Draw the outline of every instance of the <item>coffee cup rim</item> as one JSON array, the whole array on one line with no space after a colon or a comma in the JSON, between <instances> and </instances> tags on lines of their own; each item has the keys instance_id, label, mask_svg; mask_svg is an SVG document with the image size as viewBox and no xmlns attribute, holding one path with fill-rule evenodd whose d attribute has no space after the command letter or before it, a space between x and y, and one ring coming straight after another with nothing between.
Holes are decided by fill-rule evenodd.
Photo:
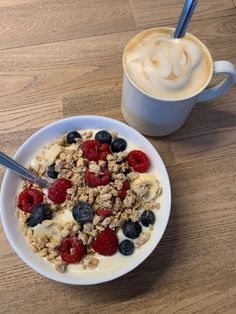
<instances>
[{"instance_id":1,"label":"coffee cup rim","mask_svg":"<svg viewBox=\"0 0 236 314\"><path fill-rule=\"evenodd\" d=\"M195 97L201 93L208 85L212 78L213 74L213 62L211 54L205 44L192 34L188 32L185 34L188 35L194 38L195 41L200 44L207 53L209 57L211 69L210 70L210 74L208 79L201 89L187 97L184 97L176 99L160 98L162 97L155 96L146 91L145 91L141 88L133 81L125 67L124 56L127 48L132 40L137 36L143 33L158 29L165 29L174 30L176 29L172 27L158 26L160 27L155 27L146 29L138 33L128 41L123 51L122 58L122 62L123 70L130 83L138 90L143 94L153 99L161 101L176 102L187 100Z\"/></svg>"}]
</instances>

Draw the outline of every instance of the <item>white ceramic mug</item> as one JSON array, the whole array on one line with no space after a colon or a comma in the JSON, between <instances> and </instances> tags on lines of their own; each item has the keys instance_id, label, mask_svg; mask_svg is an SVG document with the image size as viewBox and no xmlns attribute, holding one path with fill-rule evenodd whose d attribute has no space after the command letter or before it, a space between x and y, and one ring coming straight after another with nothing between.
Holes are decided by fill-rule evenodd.
<instances>
[{"instance_id":1,"label":"white ceramic mug","mask_svg":"<svg viewBox=\"0 0 236 314\"><path fill-rule=\"evenodd\" d=\"M205 86L207 86L214 74L225 74L226 76L224 80L214 87L200 89L197 94L192 97L179 100L163 100L144 91L134 83L127 72L124 62L124 53L123 55L123 81L121 105L123 115L128 124L136 129L143 134L153 136L162 136L167 135L179 129L183 125L192 109L196 103L202 102L216 98L228 90L234 83L236 79L236 72L233 64L227 61L220 61L212 62L212 69L210 73L209 78ZM201 44L205 47L202 41Z\"/></svg>"}]
</instances>

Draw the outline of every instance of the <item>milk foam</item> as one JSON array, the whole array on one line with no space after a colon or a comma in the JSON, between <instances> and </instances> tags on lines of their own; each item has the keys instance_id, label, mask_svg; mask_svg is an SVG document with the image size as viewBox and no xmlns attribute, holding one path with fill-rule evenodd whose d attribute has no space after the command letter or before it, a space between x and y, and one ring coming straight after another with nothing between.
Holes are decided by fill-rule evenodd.
<instances>
[{"instance_id":1,"label":"milk foam","mask_svg":"<svg viewBox=\"0 0 236 314\"><path fill-rule=\"evenodd\" d=\"M188 35L181 39L173 39L173 30L160 28L146 31L139 34L132 39L125 50L124 57L124 64L131 79L136 83L138 87L154 96L170 99L176 99L185 97L189 97L205 86L211 73L211 58L202 45L192 39L194 36Z\"/></svg>"}]
</instances>

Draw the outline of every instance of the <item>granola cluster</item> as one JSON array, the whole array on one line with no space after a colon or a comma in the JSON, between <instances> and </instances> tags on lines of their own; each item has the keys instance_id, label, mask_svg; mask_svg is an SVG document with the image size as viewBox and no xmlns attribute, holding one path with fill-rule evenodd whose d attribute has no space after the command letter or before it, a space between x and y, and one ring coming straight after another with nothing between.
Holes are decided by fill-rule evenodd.
<instances>
[{"instance_id":1,"label":"granola cluster","mask_svg":"<svg viewBox=\"0 0 236 314\"><path fill-rule=\"evenodd\" d=\"M157 199L162 191L158 181L152 178L147 174L143 175L135 171L129 164L127 159L128 151L114 152L110 151L103 160L94 161L86 158L82 149L82 143L86 140L94 139L94 133L91 129L80 133L82 138L77 138L75 142L68 145L65 134L46 147L42 151L34 160L31 164L29 168L39 176L49 181L54 182L47 175L48 167L53 163L57 179L65 178L71 182L71 187L67 189L65 201L59 204L52 201L41 187L28 181L24 182L23 189L35 189L43 193L43 202L49 205L53 213L51 219L46 219L34 227L28 227L27 220L31 214L17 208L17 216L19 220L20 227L30 243L32 250L55 265L56 269L60 272L65 271L67 264L62 258L60 254L60 247L63 240L69 237L75 237L82 242L86 249L86 254L81 261L83 268L96 268L99 263L99 258L97 253L93 249L91 245L98 235L107 228L117 233L126 221L140 222L141 214L144 210L155 210L160 208ZM85 202L89 204L94 211L93 220L90 222L82 224L75 220L71 214L73 207L80 202ZM108 170L110 177L108 184L95 186L86 183L86 174L91 173L100 179L104 174L104 169ZM151 223L134 241L135 248L140 247L149 240L153 226ZM118 136L114 131L111 136L113 140Z\"/></svg>"}]
</instances>

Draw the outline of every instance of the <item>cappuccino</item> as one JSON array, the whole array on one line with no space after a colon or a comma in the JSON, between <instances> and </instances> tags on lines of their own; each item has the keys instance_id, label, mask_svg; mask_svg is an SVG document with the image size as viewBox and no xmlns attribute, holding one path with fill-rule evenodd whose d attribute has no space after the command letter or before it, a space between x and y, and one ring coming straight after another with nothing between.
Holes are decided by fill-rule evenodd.
<instances>
[{"instance_id":1,"label":"cappuccino","mask_svg":"<svg viewBox=\"0 0 236 314\"><path fill-rule=\"evenodd\" d=\"M168 100L176 100L189 98L195 95L205 88L211 78L213 70L212 59L206 47L195 37L187 32L184 38L173 39L174 29L170 28L155 28L144 31L135 36L128 44L125 49L123 56L123 63L126 73L130 79L141 91L145 92L151 96L159 99Z\"/></svg>"}]
</instances>

